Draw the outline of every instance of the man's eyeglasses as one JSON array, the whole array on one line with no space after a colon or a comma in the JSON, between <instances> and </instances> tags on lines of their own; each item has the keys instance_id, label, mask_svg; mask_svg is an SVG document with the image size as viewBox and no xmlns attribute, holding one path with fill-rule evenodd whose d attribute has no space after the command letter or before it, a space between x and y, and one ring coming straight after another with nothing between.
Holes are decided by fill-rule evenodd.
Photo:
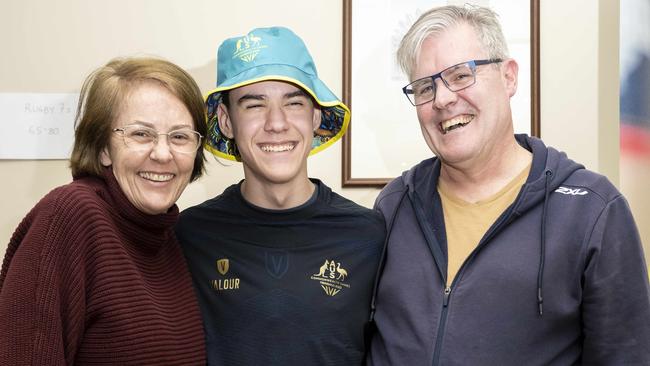
<instances>
[{"instance_id":1,"label":"man's eyeglasses","mask_svg":"<svg viewBox=\"0 0 650 366\"><path fill-rule=\"evenodd\" d=\"M192 153L197 151L201 146L202 135L195 131L189 128L183 128L171 131L167 133L158 133L155 129L135 124L133 125L127 125L120 128L115 128L111 131L121 134L125 145L130 148L136 150L151 150L157 142L160 135L166 135L168 144L171 150L181 153Z\"/></svg>"},{"instance_id":2,"label":"man's eyeglasses","mask_svg":"<svg viewBox=\"0 0 650 366\"><path fill-rule=\"evenodd\" d=\"M440 78L448 89L453 92L456 92L469 87L476 82L476 67L483 65L501 62L501 59L493 59L491 60L472 60L457 64L443 70L437 74L425 77L414 81L402 88L403 93L407 96L412 105L417 106L427 103L435 99L436 95L436 86L435 79Z\"/></svg>"}]
</instances>

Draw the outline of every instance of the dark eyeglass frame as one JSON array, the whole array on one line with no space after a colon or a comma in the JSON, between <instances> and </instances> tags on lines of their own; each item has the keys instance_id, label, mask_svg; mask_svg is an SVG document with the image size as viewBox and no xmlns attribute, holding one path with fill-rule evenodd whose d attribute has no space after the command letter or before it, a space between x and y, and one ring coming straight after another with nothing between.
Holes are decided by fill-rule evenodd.
<instances>
[{"instance_id":1,"label":"dark eyeglass frame","mask_svg":"<svg viewBox=\"0 0 650 366\"><path fill-rule=\"evenodd\" d=\"M504 60L496 58L498 59L486 59L465 61L451 66L433 75L421 78L413 81L402 88L402 91L413 106L417 106L428 103L435 100L437 94L436 91L436 85L435 80L439 78L443 81L443 83L450 91L455 92L468 88L476 83L476 70L477 66L485 65L489 64L502 62ZM442 75L449 70L456 68L466 63L472 72L473 80L470 84L457 89L452 89L452 88ZM415 104L415 98L412 99L408 96L414 94L413 89L409 87L416 83L421 82L431 78L433 90L433 97L429 100Z\"/></svg>"}]
</instances>

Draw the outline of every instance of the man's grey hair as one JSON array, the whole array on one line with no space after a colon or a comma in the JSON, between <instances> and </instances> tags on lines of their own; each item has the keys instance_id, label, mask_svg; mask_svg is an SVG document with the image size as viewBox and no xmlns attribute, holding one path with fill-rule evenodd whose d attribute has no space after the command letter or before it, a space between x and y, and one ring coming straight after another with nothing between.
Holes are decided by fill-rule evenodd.
<instances>
[{"instance_id":1,"label":"man's grey hair","mask_svg":"<svg viewBox=\"0 0 650 366\"><path fill-rule=\"evenodd\" d=\"M496 13L488 8L470 5L466 4L464 7L451 5L433 8L422 14L405 35L401 41L397 53L397 61L407 77L411 78L419 57L422 44L427 37L439 35L449 28L464 23L474 28L483 47L487 52L489 59L508 59L508 51L506 42Z\"/></svg>"}]
</instances>

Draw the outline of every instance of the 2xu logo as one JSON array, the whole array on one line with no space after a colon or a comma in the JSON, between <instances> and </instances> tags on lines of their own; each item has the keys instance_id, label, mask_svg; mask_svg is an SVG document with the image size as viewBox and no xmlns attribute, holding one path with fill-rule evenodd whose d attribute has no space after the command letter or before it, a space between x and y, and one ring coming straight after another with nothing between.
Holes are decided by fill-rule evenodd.
<instances>
[{"instance_id":1,"label":"2xu logo","mask_svg":"<svg viewBox=\"0 0 650 366\"><path fill-rule=\"evenodd\" d=\"M554 191L557 193L559 193L567 195L572 195L576 196L576 195L580 196L588 194L588 191L577 188L573 189L561 186Z\"/></svg>"}]
</instances>

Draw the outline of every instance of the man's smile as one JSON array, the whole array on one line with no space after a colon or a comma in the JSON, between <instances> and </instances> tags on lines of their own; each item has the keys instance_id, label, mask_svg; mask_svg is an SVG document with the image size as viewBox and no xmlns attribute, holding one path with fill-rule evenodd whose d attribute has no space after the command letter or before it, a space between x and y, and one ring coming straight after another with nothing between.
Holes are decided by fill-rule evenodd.
<instances>
[{"instance_id":1,"label":"man's smile","mask_svg":"<svg viewBox=\"0 0 650 366\"><path fill-rule=\"evenodd\" d=\"M444 121L440 122L439 127L440 125L440 130L443 134L447 134L449 131L466 126L468 124L473 120L475 116L473 115L464 114Z\"/></svg>"}]
</instances>

